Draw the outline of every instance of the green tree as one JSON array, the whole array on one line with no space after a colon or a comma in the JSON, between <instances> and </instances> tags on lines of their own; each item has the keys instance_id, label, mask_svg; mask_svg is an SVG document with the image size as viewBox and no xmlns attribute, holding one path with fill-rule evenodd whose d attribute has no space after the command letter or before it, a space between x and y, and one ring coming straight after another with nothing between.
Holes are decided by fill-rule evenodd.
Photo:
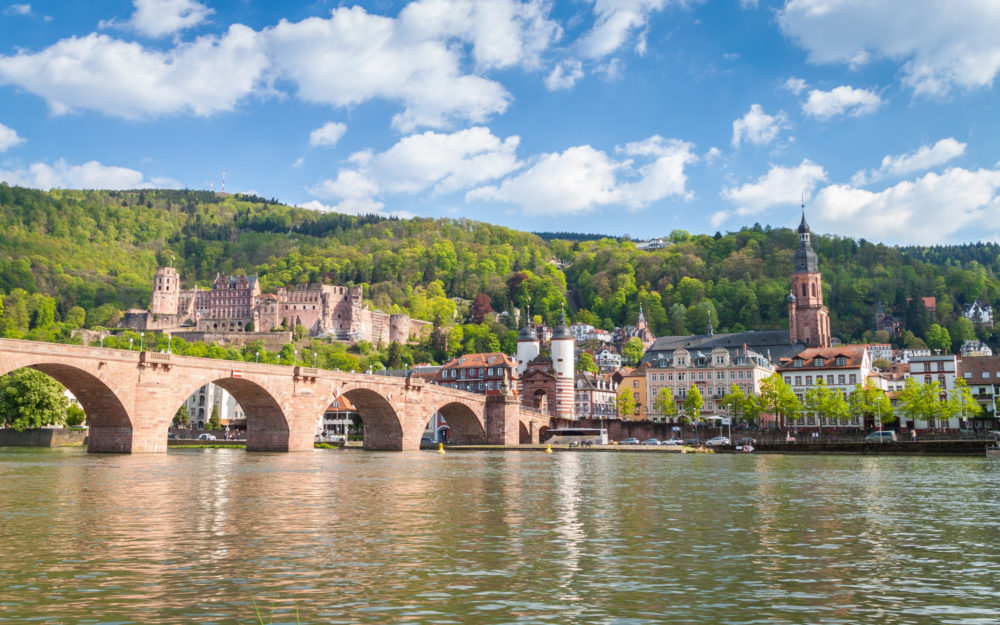
<instances>
[{"instance_id":1,"label":"green tree","mask_svg":"<svg viewBox=\"0 0 1000 625\"><path fill-rule=\"evenodd\" d=\"M883 371L891 368L891 362L887 359L883 357L875 359L872 363L873 367Z\"/></svg>"},{"instance_id":2,"label":"green tree","mask_svg":"<svg viewBox=\"0 0 1000 625\"><path fill-rule=\"evenodd\" d=\"M175 414L173 420L174 424L178 426L185 427L190 423L190 416L186 404L182 404Z\"/></svg>"},{"instance_id":3,"label":"green tree","mask_svg":"<svg viewBox=\"0 0 1000 625\"><path fill-rule=\"evenodd\" d=\"M653 400L653 408L655 413L661 415L666 419L673 419L677 417L678 413L678 409L670 388L665 387L661 388Z\"/></svg>"},{"instance_id":4,"label":"green tree","mask_svg":"<svg viewBox=\"0 0 1000 625\"><path fill-rule=\"evenodd\" d=\"M955 380L955 390L948 396L949 412L961 418L963 422L961 427L965 427L967 418L975 418L981 416L984 412L982 407L972 396L966 381L958 376Z\"/></svg>"},{"instance_id":5,"label":"green tree","mask_svg":"<svg viewBox=\"0 0 1000 625\"><path fill-rule=\"evenodd\" d=\"M69 427L79 426L84 424L86 420L86 414L82 407L81 407L76 403L71 403L68 407L65 425Z\"/></svg>"},{"instance_id":6,"label":"green tree","mask_svg":"<svg viewBox=\"0 0 1000 625\"><path fill-rule=\"evenodd\" d=\"M786 418L794 421L798 420L801 409L801 404L790 386L786 383L777 372L762 380L759 401L762 412L768 412L776 416L780 428L784 427Z\"/></svg>"},{"instance_id":7,"label":"green tree","mask_svg":"<svg viewBox=\"0 0 1000 625\"><path fill-rule=\"evenodd\" d=\"M582 352L579 356L576 363L576 371L582 372L584 371L596 374L600 371L594 359L593 355L587 352Z\"/></svg>"},{"instance_id":8,"label":"green tree","mask_svg":"<svg viewBox=\"0 0 1000 625\"><path fill-rule=\"evenodd\" d=\"M731 419L743 416L744 406L747 400L746 396L741 387L735 384L731 385L730 389L718 402L719 406L726 409Z\"/></svg>"},{"instance_id":9,"label":"green tree","mask_svg":"<svg viewBox=\"0 0 1000 625\"><path fill-rule=\"evenodd\" d=\"M688 393L683 402L685 416L692 422L697 422L701 410L704 406L704 401L699 389L696 385L692 385Z\"/></svg>"},{"instance_id":10,"label":"green tree","mask_svg":"<svg viewBox=\"0 0 1000 625\"><path fill-rule=\"evenodd\" d=\"M940 416L942 407L940 395L940 384L936 381L924 384L912 378L906 378L904 385L904 389L897 394L897 401L899 410L906 418L915 422L919 420L925 421L929 426L934 427L935 419Z\"/></svg>"},{"instance_id":11,"label":"green tree","mask_svg":"<svg viewBox=\"0 0 1000 625\"><path fill-rule=\"evenodd\" d=\"M938 350L942 353L950 353L951 345L952 341L949 333L947 329L937 324L931 324L930 328L926 336L926 342L928 347L932 350Z\"/></svg>"},{"instance_id":12,"label":"green tree","mask_svg":"<svg viewBox=\"0 0 1000 625\"><path fill-rule=\"evenodd\" d=\"M844 422L850 417L850 407L840 391L826 386L821 377L817 376L817 385L806 392L804 410L816 414L817 418L823 417L832 422ZM822 421L819 421L820 425L820 431L822 431Z\"/></svg>"},{"instance_id":13,"label":"green tree","mask_svg":"<svg viewBox=\"0 0 1000 625\"><path fill-rule=\"evenodd\" d=\"M870 417L874 418L883 424L893 422L895 418L891 402L883 390L874 385L868 379L862 384L856 384L849 400L851 416L856 417L863 423Z\"/></svg>"},{"instance_id":14,"label":"green tree","mask_svg":"<svg viewBox=\"0 0 1000 625\"><path fill-rule=\"evenodd\" d=\"M636 408L636 402L630 390L622 390L618 392L616 399L616 407L619 418L631 419L634 416Z\"/></svg>"},{"instance_id":15,"label":"green tree","mask_svg":"<svg viewBox=\"0 0 1000 625\"><path fill-rule=\"evenodd\" d=\"M0 378L0 425L12 428L19 431L51 425L62 424L65 420L69 403L60 384L47 375L29 368L21 368Z\"/></svg>"},{"instance_id":16,"label":"green tree","mask_svg":"<svg viewBox=\"0 0 1000 625\"><path fill-rule=\"evenodd\" d=\"M212 431L216 431L221 430L221 419L220 421L218 406L213 404L213 407L210 418L208 424L208 430Z\"/></svg>"},{"instance_id":17,"label":"green tree","mask_svg":"<svg viewBox=\"0 0 1000 625\"><path fill-rule=\"evenodd\" d=\"M625 343L622 350L623 356L628 363L633 365L637 364L642 360L644 353L644 347L642 341L637 337L630 337Z\"/></svg>"}]
</instances>

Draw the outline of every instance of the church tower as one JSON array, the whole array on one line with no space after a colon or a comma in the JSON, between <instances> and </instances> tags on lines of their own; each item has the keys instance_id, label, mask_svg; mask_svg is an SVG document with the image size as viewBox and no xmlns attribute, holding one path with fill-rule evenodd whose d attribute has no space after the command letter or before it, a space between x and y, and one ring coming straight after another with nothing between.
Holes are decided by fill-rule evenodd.
<instances>
[{"instance_id":1,"label":"church tower","mask_svg":"<svg viewBox=\"0 0 1000 625\"><path fill-rule=\"evenodd\" d=\"M792 290L788 298L790 343L802 343L809 347L829 347L831 343L829 316L828 308L823 305L822 282L817 265L817 255L811 246L809 226L806 221L803 207L802 219L798 228L799 238L799 245L794 255L794 270L791 277Z\"/></svg>"}]
</instances>

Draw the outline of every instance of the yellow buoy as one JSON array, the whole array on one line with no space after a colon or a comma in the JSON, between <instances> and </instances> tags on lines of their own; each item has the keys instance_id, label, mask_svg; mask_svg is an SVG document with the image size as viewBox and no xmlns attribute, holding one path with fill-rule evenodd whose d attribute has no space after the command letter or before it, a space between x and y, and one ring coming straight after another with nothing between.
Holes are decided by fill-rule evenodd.
<instances>
[{"instance_id":1,"label":"yellow buoy","mask_svg":"<svg viewBox=\"0 0 1000 625\"><path fill-rule=\"evenodd\" d=\"M445 452L444 448L443 447L443 443L439 442L439 446L438 453L440 454L444 454Z\"/></svg>"},{"instance_id":2,"label":"yellow buoy","mask_svg":"<svg viewBox=\"0 0 1000 625\"><path fill-rule=\"evenodd\" d=\"M546 449L546 453L553 453L552 451L551 444L548 444Z\"/></svg>"}]
</instances>

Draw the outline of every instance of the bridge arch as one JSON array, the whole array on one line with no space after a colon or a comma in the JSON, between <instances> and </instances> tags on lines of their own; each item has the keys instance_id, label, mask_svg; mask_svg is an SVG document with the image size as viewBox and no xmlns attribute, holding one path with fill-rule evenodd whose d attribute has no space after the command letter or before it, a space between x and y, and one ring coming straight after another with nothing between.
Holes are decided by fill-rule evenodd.
<instances>
[{"instance_id":1,"label":"bridge arch","mask_svg":"<svg viewBox=\"0 0 1000 625\"><path fill-rule=\"evenodd\" d=\"M288 451L290 443L290 429L287 417L278 402L269 390L251 379L243 378L209 376L179 391L179 397L169 409L168 426L179 406L200 388L211 383L228 392L239 404L247 418L246 450L251 451ZM206 406L206 413L211 412L211 406Z\"/></svg>"},{"instance_id":2,"label":"bridge arch","mask_svg":"<svg viewBox=\"0 0 1000 625\"><path fill-rule=\"evenodd\" d=\"M34 369L51 377L68 389L76 398L87 415L88 433L88 451L97 452L118 452L127 453L132 451L132 437L133 425L131 417L117 394L100 378L80 368L65 364L41 362L11 369L1 374L8 374L23 368Z\"/></svg>"},{"instance_id":3,"label":"bridge arch","mask_svg":"<svg viewBox=\"0 0 1000 625\"><path fill-rule=\"evenodd\" d=\"M364 448L374 450L403 450L403 428L399 416L387 399L377 392L366 388L354 388L342 393L356 408L363 423L364 433Z\"/></svg>"},{"instance_id":4,"label":"bridge arch","mask_svg":"<svg viewBox=\"0 0 1000 625\"><path fill-rule=\"evenodd\" d=\"M481 418L471 407L464 403L456 401L452 401L442 406L437 410L444 418L450 429L451 435L450 442L460 444L486 444L486 432Z\"/></svg>"}]
</instances>

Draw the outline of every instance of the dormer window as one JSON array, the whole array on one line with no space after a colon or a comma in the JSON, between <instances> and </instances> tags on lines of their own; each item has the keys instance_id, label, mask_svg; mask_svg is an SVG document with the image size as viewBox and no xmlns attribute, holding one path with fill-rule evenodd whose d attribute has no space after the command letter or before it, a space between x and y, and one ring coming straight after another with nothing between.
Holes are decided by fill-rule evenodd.
<instances>
[{"instance_id":1,"label":"dormer window","mask_svg":"<svg viewBox=\"0 0 1000 625\"><path fill-rule=\"evenodd\" d=\"M825 359L822 357L815 357L814 362L815 366L820 367L826 366L825 365Z\"/></svg>"},{"instance_id":2,"label":"dormer window","mask_svg":"<svg viewBox=\"0 0 1000 625\"><path fill-rule=\"evenodd\" d=\"M843 356L838 356L835 360L835 362L836 366L840 367L848 365L847 364L847 358Z\"/></svg>"},{"instance_id":3,"label":"dormer window","mask_svg":"<svg viewBox=\"0 0 1000 625\"><path fill-rule=\"evenodd\" d=\"M793 361L793 367L797 368L801 368L803 365L803 360L799 358L795 358Z\"/></svg>"}]
</instances>

